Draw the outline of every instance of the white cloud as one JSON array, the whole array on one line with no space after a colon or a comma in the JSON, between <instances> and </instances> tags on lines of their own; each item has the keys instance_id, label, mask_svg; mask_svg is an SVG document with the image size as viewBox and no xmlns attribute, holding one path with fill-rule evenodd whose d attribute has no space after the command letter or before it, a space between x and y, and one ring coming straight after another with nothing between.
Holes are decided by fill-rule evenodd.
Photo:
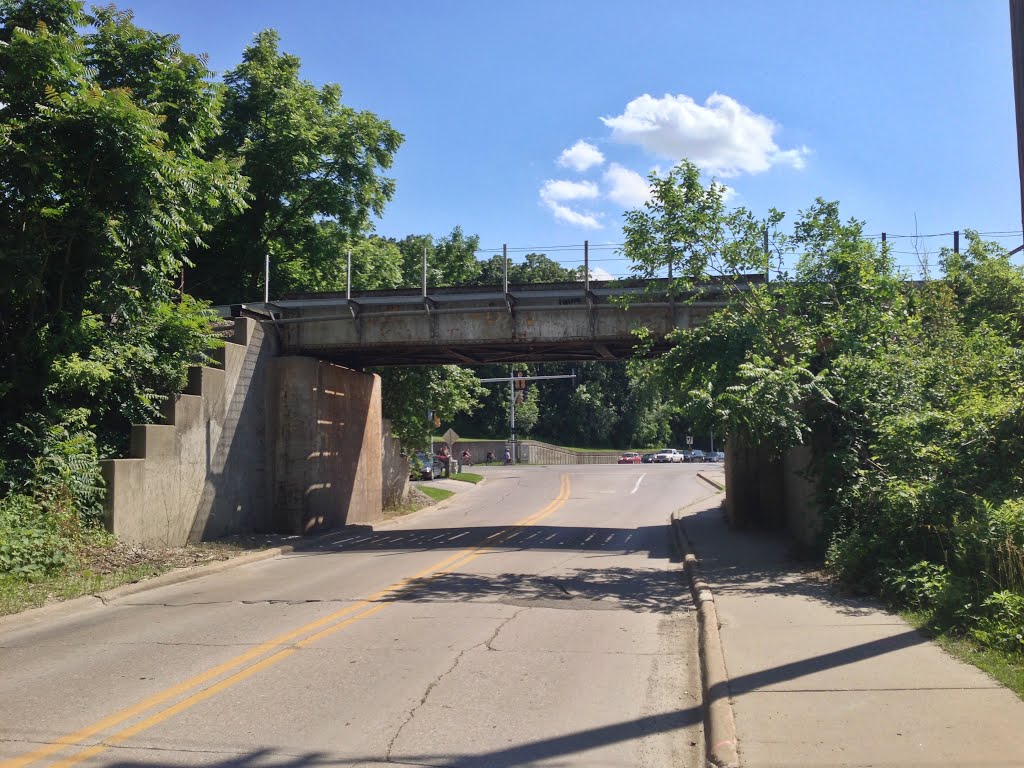
<instances>
[{"instance_id":1,"label":"white cloud","mask_svg":"<svg viewBox=\"0 0 1024 768\"><path fill-rule=\"evenodd\" d=\"M595 229L600 229L602 225L596 216L589 213L576 210L563 203L567 201L596 198L600 194L597 186L593 181L576 182L564 180L548 180L542 186L539 193L542 202L552 213L556 219L580 227Z\"/></svg>"},{"instance_id":2,"label":"white cloud","mask_svg":"<svg viewBox=\"0 0 1024 768\"><path fill-rule=\"evenodd\" d=\"M580 139L570 148L563 151L557 161L558 165L571 168L579 172L583 172L594 166L602 164L605 158L598 148Z\"/></svg>"},{"instance_id":3,"label":"white cloud","mask_svg":"<svg viewBox=\"0 0 1024 768\"><path fill-rule=\"evenodd\" d=\"M590 266L590 273L591 279L598 280L613 280L614 276L604 268Z\"/></svg>"},{"instance_id":4,"label":"white cloud","mask_svg":"<svg viewBox=\"0 0 1024 768\"><path fill-rule=\"evenodd\" d=\"M549 201L545 200L544 203L553 214L556 219L570 224L586 228L595 229L599 229L603 226L594 215L588 213L577 211L569 207L554 201Z\"/></svg>"},{"instance_id":5,"label":"white cloud","mask_svg":"<svg viewBox=\"0 0 1024 768\"><path fill-rule=\"evenodd\" d=\"M546 180L543 185L540 192L541 197L546 200L563 201L585 199L593 199L598 197L599 191L597 185L593 182L588 181L552 180Z\"/></svg>"},{"instance_id":6,"label":"white cloud","mask_svg":"<svg viewBox=\"0 0 1024 768\"><path fill-rule=\"evenodd\" d=\"M718 185L721 191L721 198L723 203L727 204L733 201L738 195L737 191L732 187L727 185L719 184Z\"/></svg>"},{"instance_id":7,"label":"white cloud","mask_svg":"<svg viewBox=\"0 0 1024 768\"><path fill-rule=\"evenodd\" d=\"M629 102L621 116L600 118L612 131L613 138L621 142L639 145L651 153L673 159L688 158L705 171L725 177L746 173L760 173L776 165L788 165L799 170L805 166L805 156L811 151L806 147L783 150L773 141L778 125L768 117L755 113L732 98L716 92L711 94L702 106L685 94L667 95L660 99L645 94Z\"/></svg>"},{"instance_id":8,"label":"white cloud","mask_svg":"<svg viewBox=\"0 0 1024 768\"><path fill-rule=\"evenodd\" d=\"M607 197L614 202L626 208L636 208L641 206L649 200L651 191L648 181L638 173L627 168L617 163L612 163L603 175Z\"/></svg>"}]
</instances>

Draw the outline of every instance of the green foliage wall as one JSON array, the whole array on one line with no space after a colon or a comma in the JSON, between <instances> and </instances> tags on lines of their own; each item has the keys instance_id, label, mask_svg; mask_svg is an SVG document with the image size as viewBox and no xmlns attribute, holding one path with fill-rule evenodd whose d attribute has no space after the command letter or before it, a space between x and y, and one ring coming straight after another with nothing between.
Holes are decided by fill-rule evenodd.
<instances>
[{"instance_id":1,"label":"green foliage wall","mask_svg":"<svg viewBox=\"0 0 1024 768\"><path fill-rule=\"evenodd\" d=\"M936 626L970 633L983 642L1024 651L1024 368L1020 329L1024 314L1024 272L997 246L968 231L964 253L941 253L942 276L919 286L897 272L888 249L864 236L861 222L841 220L838 203L818 200L799 214L787 232L777 210L760 220L746 210L724 211L713 183L704 189L685 162L657 189L652 205L627 217L627 249L639 274L655 274L672 260L680 291L712 276L743 277L774 265L773 284L735 292L729 305L698 328L677 332L674 349L653 366L662 390L687 417L782 452L813 437L819 451L808 471L816 482L826 517L829 568L850 587L880 594L895 604L928 609ZM762 247L766 230L772 250Z\"/></svg>"}]
</instances>

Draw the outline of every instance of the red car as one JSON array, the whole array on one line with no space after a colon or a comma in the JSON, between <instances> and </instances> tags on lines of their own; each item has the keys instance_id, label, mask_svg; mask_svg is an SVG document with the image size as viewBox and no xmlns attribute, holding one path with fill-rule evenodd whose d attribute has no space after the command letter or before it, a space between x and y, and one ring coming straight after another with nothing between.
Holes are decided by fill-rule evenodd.
<instances>
[{"instance_id":1,"label":"red car","mask_svg":"<svg viewBox=\"0 0 1024 768\"><path fill-rule=\"evenodd\" d=\"M624 452L617 461L618 464L637 464L641 463L641 457L639 453L631 452Z\"/></svg>"}]
</instances>

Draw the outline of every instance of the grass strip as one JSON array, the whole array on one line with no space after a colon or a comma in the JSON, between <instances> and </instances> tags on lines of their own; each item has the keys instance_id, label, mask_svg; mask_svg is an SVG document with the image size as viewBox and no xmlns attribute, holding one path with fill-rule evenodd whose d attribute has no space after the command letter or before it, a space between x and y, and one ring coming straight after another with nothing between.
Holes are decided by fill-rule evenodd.
<instances>
[{"instance_id":1,"label":"grass strip","mask_svg":"<svg viewBox=\"0 0 1024 768\"><path fill-rule=\"evenodd\" d=\"M477 484L484 479L483 476L475 473L465 472L451 474L451 479Z\"/></svg>"},{"instance_id":2,"label":"grass strip","mask_svg":"<svg viewBox=\"0 0 1024 768\"><path fill-rule=\"evenodd\" d=\"M448 498L455 494L453 491L441 488L424 485L419 486L419 490L436 501L440 501Z\"/></svg>"},{"instance_id":3,"label":"grass strip","mask_svg":"<svg viewBox=\"0 0 1024 768\"><path fill-rule=\"evenodd\" d=\"M39 607L50 602L67 600L108 590L124 584L131 583L172 570L176 566L148 563L142 563L102 574L73 572L25 579L5 575L0 577L0 615L14 614L31 608Z\"/></svg>"},{"instance_id":4,"label":"grass strip","mask_svg":"<svg viewBox=\"0 0 1024 768\"><path fill-rule=\"evenodd\" d=\"M935 642L953 657L977 667L1013 692L1024 701L1024 656L984 646L967 636L936 631L928 625L931 617L930 612L918 611L902 611L900 615L909 623Z\"/></svg>"}]
</instances>

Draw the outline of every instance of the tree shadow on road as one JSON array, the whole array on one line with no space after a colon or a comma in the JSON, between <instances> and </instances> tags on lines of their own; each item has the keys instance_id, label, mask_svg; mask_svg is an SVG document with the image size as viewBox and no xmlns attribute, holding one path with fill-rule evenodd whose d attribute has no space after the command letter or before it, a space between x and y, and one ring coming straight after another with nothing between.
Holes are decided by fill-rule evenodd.
<instances>
[{"instance_id":1,"label":"tree shadow on road","mask_svg":"<svg viewBox=\"0 0 1024 768\"><path fill-rule=\"evenodd\" d=\"M468 601L499 602L504 604L572 610L628 610L641 613L669 614L692 610L692 602L679 571L612 567L603 569L579 569L547 575L504 573L494 575L450 572L416 581L390 599L405 602L463 602Z\"/></svg>"}]
</instances>

